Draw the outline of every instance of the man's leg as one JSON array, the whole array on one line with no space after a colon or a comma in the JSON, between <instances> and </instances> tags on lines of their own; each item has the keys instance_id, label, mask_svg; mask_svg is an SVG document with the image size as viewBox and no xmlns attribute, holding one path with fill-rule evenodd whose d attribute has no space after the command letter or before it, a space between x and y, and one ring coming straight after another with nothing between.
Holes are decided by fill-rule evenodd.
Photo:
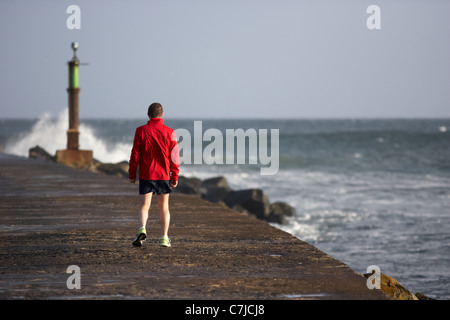
<instances>
[{"instance_id":1,"label":"man's leg","mask_svg":"<svg viewBox=\"0 0 450 320\"><path fill-rule=\"evenodd\" d=\"M140 208L138 214L140 226L145 228L147 223L152 197L152 192L145 194L141 194L139 195L140 199Z\"/></svg>"},{"instance_id":2,"label":"man's leg","mask_svg":"<svg viewBox=\"0 0 450 320\"><path fill-rule=\"evenodd\" d=\"M146 194L140 194L140 208L138 214L139 222L141 227L140 228L132 244L138 247L142 246L142 240L143 242L146 238L146 230L145 228L147 223L152 196L152 193L148 193Z\"/></svg>"},{"instance_id":3,"label":"man's leg","mask_svg":"<svg viewBox=\"0 0 450 320\"><path fill-rule=\"evenodd\" d=\"M160 214L160 221L162 233L163 237L168 237L168 233L170 222L169 201L169 193L165 194L158 195L158 203Z\"/></svg>"}]
</instances>

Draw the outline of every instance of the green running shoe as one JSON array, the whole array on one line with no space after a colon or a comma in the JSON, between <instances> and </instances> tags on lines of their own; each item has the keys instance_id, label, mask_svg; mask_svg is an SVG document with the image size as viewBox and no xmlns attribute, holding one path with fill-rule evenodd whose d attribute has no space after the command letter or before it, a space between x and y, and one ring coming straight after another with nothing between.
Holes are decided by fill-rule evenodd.
<instances>
[{"instance_id":1,"label":"green running shoe","mask_svg":"<svg viewBox=\"0 0 450 320\"><path fill-rule=\"evenodd\" d=\"M145 241L146 237L146 229L143 227L141 227L138 232L135 239L133 241L133 246L137 246L138 247L142 246L142 242Z\"/></svg>"},{"instance_id":2,"label":"green running shoe","mask_svg":"<svg viewBox=\"0 0 450 320\"><path fill-rule=\"evenodd\" d=\"M163 247L171 247L171 240L166 236L164 236L160 238L160 246Z\"/></svg>"}]
</instances>

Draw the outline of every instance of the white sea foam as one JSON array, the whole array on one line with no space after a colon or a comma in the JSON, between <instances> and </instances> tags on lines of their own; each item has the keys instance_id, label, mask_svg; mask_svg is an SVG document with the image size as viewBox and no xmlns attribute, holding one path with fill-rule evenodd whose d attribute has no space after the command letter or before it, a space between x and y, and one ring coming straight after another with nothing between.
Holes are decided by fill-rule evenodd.
<instances>
[{"instance_id":1,"label":"white sea foam","mask_svg":"<svg viewBox=\"0 0 450 320\"><path fill-rule=\"evenodd\" d=\"M314 242L318 241L320 237L319 226L317 225L312 225L305 222L299 221L299 219L293 218L288 218L288 223L284 225L279 225L271 224L295 236L304 241L309 242Z\"/></svg>"},{"instance_id":2,"label":"white sea foam","mask_svg":"<svg viewBox=\"0 0 450 320\"><path fill-rule=\"evenodd\" d=\"M29 132L23 132L15 139L8 141L5 147L5 152L21 156L28 156L29 149L38 145L51 154L55 154L56 150L61 149L65 149L67 138L66 133L68 126L68 112L66 111L60 113L56 121L52 119L50 114L47 113L41 116L37 122L33 126Z\"/></svg>"},{"instance_id":3,"label":"white sea foam","mask_svg":"<svg viewBox=\"0 0 450 320\"><path fill-rule=\"evenodd\" d=\"M127 143L119 142L114 143L114 145L110 146L104 141L96 136L93 129L85 125L80 125L80 149L84 149L93 150L94 154L94 158L102 162L107 163L115 163L128 160L130 156L132 145Z\"/></svg>"},{"instance_id":4,"label":"white sea foam","mask_svg":"<svg viewBox=\"0 0 450 320\"><path fill-rule=\"evenodd\" d=\"M49 113L42 115L29 131L21 134L15 139L8 141L5 147L5 153L28 157L29 149L38 145L49 153L53 155L60 149L66 149L67 140L67 136L66 132L68 128L68 109L60 112L55 120ZM80 134L79 139L80 149L89 150L93 150L94 158L102 162L118 162L128 160L132 145L124 143L116 143L112 146L108 146L106 142L96 136L94 129L84 124L79 125Z\"/></svg>"}]
</instances>

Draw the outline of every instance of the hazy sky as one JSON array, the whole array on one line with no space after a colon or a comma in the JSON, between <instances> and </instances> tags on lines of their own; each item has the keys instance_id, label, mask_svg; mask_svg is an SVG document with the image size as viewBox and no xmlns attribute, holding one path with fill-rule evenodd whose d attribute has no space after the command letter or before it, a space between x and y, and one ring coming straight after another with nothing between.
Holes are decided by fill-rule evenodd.
<instances>
[{"instance_id":1,"label":"hazy sky","mask_svg":"<svg viewBox=\"0 0 450 320\"><path fill-rule=\"evenodd\" d=\"M357 0L270 0L181 0L177 1L161 0L72 1L50 0L0 0L0 118L36 118L44 113L57 114L67 106L67 61L72 58L71 41L79 42L78 58L89 65L80 67L80 118L139 118L145 116L148 105L156 100L165 106L165 116L173 118L323 118L450 117L450 0L403 1ZM81 8L81 30L70 30L65 23L70 15L65 10L73 3ZM381 30L369 30L365 23L371 14L366 13L367 7L374 4L381 8Z\"/></svg>"}]
</instances>

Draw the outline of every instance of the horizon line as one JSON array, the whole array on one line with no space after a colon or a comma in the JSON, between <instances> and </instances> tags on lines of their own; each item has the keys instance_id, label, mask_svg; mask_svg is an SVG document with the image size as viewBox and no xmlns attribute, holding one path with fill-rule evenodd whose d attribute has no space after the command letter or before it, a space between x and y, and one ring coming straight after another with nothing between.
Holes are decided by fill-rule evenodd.
<instances>
[{"instance_id":1,"label":"horizon line","mask_svg":"<svg viewBox=\"0 0 450 320\"><path fill-rule=\"evenodd\" d=\"M370 117L358 116L350 117L275 117L272 118L268 117L235 117L237 118L229 117L225 118L217 117L172 117L163 117L163 119L168 121L175 120L214 120L231 121L248 120L259 121L282 120L324 120L328 121L333 120L450 120L450 116L440 117L433 117L419 116L415 117L401 116L394 116L390 117L386 116ZM140 117L80 117L80 121L87 120L122 120L135 121L145 119L145 120L149 119L145 116ZM40 119L43 115L36 117L0 117L0 121L15 120L32 121ZM51 117L51 119L58 119L57 115Z\"/></svg>"}]
</instances>

